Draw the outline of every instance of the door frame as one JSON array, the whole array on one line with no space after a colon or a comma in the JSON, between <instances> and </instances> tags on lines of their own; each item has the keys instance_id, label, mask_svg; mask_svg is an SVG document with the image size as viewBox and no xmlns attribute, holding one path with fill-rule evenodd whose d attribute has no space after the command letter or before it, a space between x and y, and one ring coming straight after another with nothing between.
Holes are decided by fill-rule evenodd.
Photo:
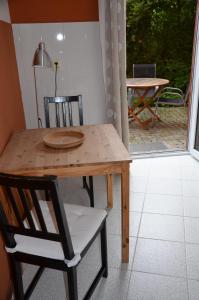
<instances>
[{"instance_id":1,"label":"door frame","mask_svg":"<svg viewBox=\"0 0 199 300\"><path fill-rule=\"evenodd\" d=\"M193 43L192 60L191 73L190 77L189 98L190 103L189 105L189 109L188 116L189 114L188 129L188 149L189 153L199 160L199 152L194 149L195 141L196 128L197 116L199 100L199 47L198 43L199 39L199 1L197 0L196 15L195 19L194 36Z\"/></svg>"}]
</instances>

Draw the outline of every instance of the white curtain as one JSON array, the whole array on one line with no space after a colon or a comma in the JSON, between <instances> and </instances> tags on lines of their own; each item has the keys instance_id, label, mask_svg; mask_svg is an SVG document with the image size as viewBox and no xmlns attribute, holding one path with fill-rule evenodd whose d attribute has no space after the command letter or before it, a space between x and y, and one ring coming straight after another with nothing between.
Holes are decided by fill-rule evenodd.
<instances>
[{"instance_id":1,"label":"white curtain","mask_svg":"<svg viewBox=\"0 0 199 300\"><path fill-rule=\"evenodd\" d=\"M108 122L113 124L117 130L128 150L128 137L129 133L128 120L128 107L127 103L126 80L126 0L98 0L99 8L100 32L101 45L102 49L103 69L104 80L106 99L106 110Z\"/></svg>"}]
</instances>

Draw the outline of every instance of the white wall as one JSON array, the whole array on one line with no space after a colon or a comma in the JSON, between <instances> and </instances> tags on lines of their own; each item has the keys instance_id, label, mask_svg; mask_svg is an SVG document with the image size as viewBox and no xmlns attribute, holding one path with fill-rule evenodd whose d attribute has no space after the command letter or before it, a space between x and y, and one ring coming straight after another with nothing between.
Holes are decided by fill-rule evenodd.
<instances>
[{"instance_id":1,"label":"white wall","mask_svg":"<svg viewBox=\"0 0 199 300\"><path fill-rule=\"evenodd\" d=\"M54 62L59 61L58 78L58 96L83 94L84 124L94 124L106 122L105 111L105 100L103 80L101 51L99 33L99 22L82 22L80 23L23 24L14 24L13 29L21 88L27 128L37 128L34 82L32 62L33 56L38 44L42 40L45 42L47 50ZM49 69L38 69L37 67L36 71L40 114L44 124L43 96L54 96L54 71ZM57 33L62 33L66 38L62 41L58 41L56 38Z\"/></svg>"},{"instance_id":2,"label":"white wall","mask_svg":"<svg viewBox=\"0 0 199 300\"><path fill-rule=\"evenodd\" d=\"M0 20L2 20L2 21L10 23L10 17L8 5L7 0L0 0Z\"/></svg>"}]
</instances>

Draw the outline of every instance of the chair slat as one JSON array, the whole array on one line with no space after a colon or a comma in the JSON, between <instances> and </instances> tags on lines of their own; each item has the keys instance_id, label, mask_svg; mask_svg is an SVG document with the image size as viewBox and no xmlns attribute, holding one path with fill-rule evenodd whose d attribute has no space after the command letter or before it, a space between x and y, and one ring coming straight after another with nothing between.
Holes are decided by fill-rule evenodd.
<instances>
[{"instance_id":1,"label":"chair slat","mask_svg":"<svg viewBox=\"0 0 199 300\"><path fill-rule=\"evenodd\" d=\"M44 232L47 232L47 228L42 214L41 207L40 207L38 199L35 191L34 190L30 190L31 195L34 205L36 212L41 228Z\"/></svg>"},{"instance_id":2,"label":"chair slat","mask_svg":"<svg viewBox=\"0 0 199 300\"><path fill-rule=\"evenodd\" d=\"M18 192L19 193L22 204L23 205L27 220L30 227L32 229L36 230L36 229L32 216L30 212L30 210L28 206L26 198L23 190L19 188L17 188Z\"/></svg>"},{"instance_id":3,"label":"chair slat","mask_svg":"<svg viewBox=\"0 0 199 300\"><path fill-rule=\"evenodd\" d=\"M65 103L62 103L62 112L63 126L66 127L67 126L66 119L66 108Z\"/></svg>"},{"instance_id":4,"label":"chair slat","mask_svg":"<svg viewBox=\"0 0 199 300\"><path fill-rule=\"evenodd\" d=\"M68 108L69 118L69 122L70 126L73 126L73 122L72 113L72 107L71 102L68 102Z\"/></svg>"},{"instance_id":5,"label":"chair slat","mask_svg":"<svg viewBox=\"0 0 199 300\"><path fill-rule=\"evenodd\" d=\"M10 225L7 226L8 229L11 233L23 235L37 238L41 238L42 239L54 241L61 242L61 238L59 234L50 232L37 231L30 229L25 228L23 229Z\"/></svg>"},{"instance_id":6,"label":"chair slat","mask_svg":"<svg viewBox=\"0 0 199 300\"><path fill-rule=\"evenodd\" d=\"M83 123L83 109L82 96L79 96L79 100L78 104L79 108L79 122L82 127Z\"/></svg>"},{"instance_id":7,"label":"chair slat","mask_svg":"<svg viewBox=\"0 0 199 300\"><path fill-rule=\"evenodd\" d=\"M49 128L50 126L49 110L48 99L48 98L44 97L44 108L45 114L46 128Z\"/></svg>"},{"instance_id":8,"label":"chair slat","mask_svg":"<svg viewBox=\"0 0 199 300\"><path fill-rule=\"evenodd\" d=\"M56 116L56 126L59 127L60 127L60 121L59 108L59 104L57 103L55 104Z\"/></svg>"},{"instance_id":9,"label":"chair slat","mask_svg":"<svg viewBox=\"0 0 199 300\"><path fill-rule=\"evenodd\" d=\"M25 228L24 224L23 223L22 217L21 217L15 201L15 199L13 195L10 187L5 187L6 192L10 203L13 209L15 216L20 227Z\"/></svg>"}]
</instances>

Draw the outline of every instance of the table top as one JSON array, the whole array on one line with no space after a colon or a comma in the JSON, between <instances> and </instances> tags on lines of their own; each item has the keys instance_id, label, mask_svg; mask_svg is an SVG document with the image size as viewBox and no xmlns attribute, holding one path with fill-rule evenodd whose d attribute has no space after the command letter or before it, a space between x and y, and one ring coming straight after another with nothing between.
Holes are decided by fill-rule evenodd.
<instances>
[{"instance_id":1,"label":"table top","mask_svg":"<svg viewBox=\"0 0 199 300\"><path fill-rule=\"evenodd\" d=\"M132 162L129 154L112 124L101 124L99 125L92 125L75 127L61 128L29 129L16 132L12 135L0 159L0 172L20 172L32 170L50 169L76 167L91 165L95 165L111 163L126 162ZM81 146L71 149L54 149L50 148L43 143L43 137L50 132L65 130L73 130L71 129L83 131L85 139Z\"/></svg>"},{"instance_id":2,"label":"table top","mask_svg":"<svg viewBox=\"0 0 199 300\"><path fill-rule=\"evenodd\" d=\"M169 80L160 78L127 78L126 82L126 86L128 87L137 88L146 88L158 86L163 86L169 84Z\"/></svg>"}]
</instances>

